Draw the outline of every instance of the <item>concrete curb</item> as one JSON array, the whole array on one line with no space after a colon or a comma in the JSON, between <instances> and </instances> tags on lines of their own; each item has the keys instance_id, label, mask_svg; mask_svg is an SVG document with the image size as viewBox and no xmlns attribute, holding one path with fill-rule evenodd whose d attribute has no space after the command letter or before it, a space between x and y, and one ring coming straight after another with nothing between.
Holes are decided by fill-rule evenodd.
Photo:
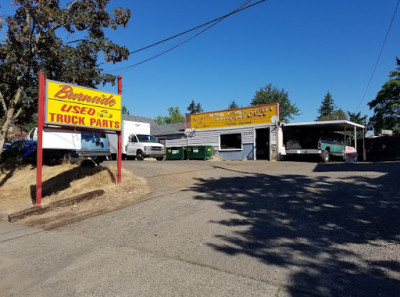
<instances>
[{"instance_id":1,"label":"concrete curb","mask_svg":"<svg viewBox=\"0 0 400 297\"><path fill-rule=\"evenodd\" d=\"M8 215L8 222L12 223L32 215L38 215L50 211L55 208L68 206L73 204L88 200L101 196L106 192L101 189L96 190L82 194L65 199L54 202L44 206L36 206L14 213Z\"/></svg>"}]
</instances>

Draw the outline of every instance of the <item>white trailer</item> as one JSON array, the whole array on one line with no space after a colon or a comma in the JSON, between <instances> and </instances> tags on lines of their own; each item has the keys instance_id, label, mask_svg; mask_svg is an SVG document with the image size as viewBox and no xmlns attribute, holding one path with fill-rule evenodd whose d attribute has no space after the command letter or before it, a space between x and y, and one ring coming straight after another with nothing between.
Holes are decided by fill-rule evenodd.
<instances>
[{"instance_id":1,"label":"white trailer","mask_svg":"<svg viewBox=\"0 0 400 297\"><path fill-rule=\"evenodd\" d=\"M126 148L129 141L129 136L133 134L150 134L150 124L148 123L123 120L121 126L122 142L121 147L122 145L122 158L125 159L126 157ZM110 146L111 153L114 160L118 151L118 139L117 134L109 134Z\"/></svg>"},{"instance_id":2,"label":"white trailer","mask_svg":"<svg viewBox=\"0 0 400 297\"><path fill-rule=\"evenodd\" d=\"M90 157L94 160L99 163L108 158L109 158L110 154L109 140L106 133L101 132L69 131L47 128L43 130L43 143L44 155L51 153L52 157L55 158L83 157L83 158ZM28 135L28 139L37 141L37 128L33 128Z\"/></svg>"},{"instance_id":3,"label":"white trailer","mask_svg":"<svg viewBox=\"0 0 400 297\"><path fill-rule=\"evenodd\" d=\"M77 150L81 150L81 132L67 131L62 131L55 129L44 129L43 132L43 148L50 149L56 149ZM33 128L28 135L28 139L37 141L37 128Z\"/></svg>"}]
</instances>

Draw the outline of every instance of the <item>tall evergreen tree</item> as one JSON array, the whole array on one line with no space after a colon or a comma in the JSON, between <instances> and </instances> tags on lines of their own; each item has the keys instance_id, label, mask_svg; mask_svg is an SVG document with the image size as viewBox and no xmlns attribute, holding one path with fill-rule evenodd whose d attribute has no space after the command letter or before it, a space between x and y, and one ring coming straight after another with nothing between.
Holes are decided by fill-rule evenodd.
<instances>
[{"instance_id":1,"label":"tall evergreen tree","mask_svg":"<svg viewBox=\"0 0 400 297\"><path fill-rule=\"evenodd\" d=\"M188 110L190 114L199 113L203 112L203 110L200 104L201 103L197 103L197 105L193 99L187 109Z\"/></svg>"},{"instance_id":2,"label":"tall evergreen tree","mask_svg":"<svg viewBox=\"0 0 400 297\"><path fill-rule=\"evenodd\" d=\"M321 121L322 118L325 118L333 113L336 109L337 108L334 103L332 96L329 91L328 91L323 100L319 109L318 110L319 114L320 114L317 120Z\"/></svg>"},{"instance_id":3,"label":"tall evergreen tree","mask_svg":"<svg viewBox=\"0 0 400 297\"><path fill-rule=\"evenodd\" d=\"M122 114L130 115L130 113L126 106L124 105L123 104L121 111Z\"/></svg>"},{"instance_id":4,"label":"tall evergreen tree","mask_svg":"<svg viewBox=\"0 0 400 297\"><path fill-rule=\"evenodd\" d=\"M233 100L229 106L229 109L234 109L239 107L237 103L234 101Z\"/></svg>"}]
</instances>

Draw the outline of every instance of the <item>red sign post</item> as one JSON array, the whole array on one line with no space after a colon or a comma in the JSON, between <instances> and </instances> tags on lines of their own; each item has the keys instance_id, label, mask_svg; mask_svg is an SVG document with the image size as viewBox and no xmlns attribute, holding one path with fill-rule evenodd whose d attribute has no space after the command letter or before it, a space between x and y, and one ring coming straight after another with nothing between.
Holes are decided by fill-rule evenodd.
<instances>
[{"instance_id":1,"label":"red sign post","mask_svg":"<svg viewBox=\"0 0 400 297\"><path fill-rule=\"evenodd\" d=\"M38 121L37 144L37 177L36 192L36 196L35 203L39 205L41 204L42 194L42 175L43 153L43 137L44 115L44 111L45 91L46 79L44 73L40 71L39 75L38 106Z\"/></svg>"},{"instance_id":2,"label":"red sign post","mask_svg":"<svg viewBox=\"0 0 400 297\"><path fill-rule=\"evenodd\" d=\"M117 165L117 184L120 184L121 182L121 172L122 154L122 140L121 131L118 131L118 140ZM118 94L121 95L122 95L122 76L118 76ZM121 120L121 127L122 125L122 118Z\"/></svg>"}]
</instances>

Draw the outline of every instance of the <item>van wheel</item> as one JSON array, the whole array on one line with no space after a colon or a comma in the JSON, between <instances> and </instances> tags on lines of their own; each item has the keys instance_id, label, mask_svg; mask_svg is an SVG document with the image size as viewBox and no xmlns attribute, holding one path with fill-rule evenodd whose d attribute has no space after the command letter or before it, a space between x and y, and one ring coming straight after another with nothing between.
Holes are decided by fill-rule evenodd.
<instances>
[{"instance_id":1,"label":"van wheel","mask_svg":"<svg viewBox=\"0 0 400 297\"><path fill-rule=\"evenodd\" d=\"M322 162L327 163L328 163L330 159L329 152L330 151L324 150L321 154L321 158Z\"/></svg>"},{"instance_id":2,"label":"van wheel","mask_svg":"<svg viewBox=\"0 0 400 297\"><path fill-rule=\"evenodd\" d=\"M156 160L158 161L162 161L163 159L163 157L157 157Z\"/></svg>"},{"instance_id":3,"label":"van wheel","mask_svg":"<svg viewBox=\"0 0 400 297\"><path fill-rule=\"evenodd\" d=\"M142 161L144 160L144 156L142 152L140 151L139 150L136 154L136 156L137 160Z\"/></svg>"}]
</instances>

